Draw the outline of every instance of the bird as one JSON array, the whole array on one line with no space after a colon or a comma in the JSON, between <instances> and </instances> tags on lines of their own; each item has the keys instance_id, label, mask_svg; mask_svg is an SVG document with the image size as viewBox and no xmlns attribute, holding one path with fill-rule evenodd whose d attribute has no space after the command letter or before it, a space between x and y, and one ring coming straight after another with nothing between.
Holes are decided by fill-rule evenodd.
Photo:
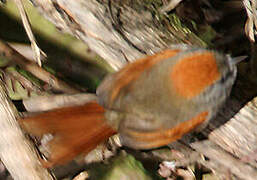
<instances>
[{"instance_id":1,"label":"bird","mask_svg":"<svg viewBox=\"0 0 257 180\"><path fill-rule=\"evenodd\" d=\"M92 150L100 143L105 141L114 134L118 134L121 144L128 147L141 150L152 149L167 145L194 131L199 131L205 128L210 119L214 118L218 111L229 96L233 85L236 78L237 70L236 64L243 58L233 58L217 51L203 48L193 47L182 48L178 47L167 49L152 55L146 56L126 65L120 70L107 76L97 88L96 93L98 100L87 103L83 105L56 109L19 120L20 125L25 131L34 136L41 137L45 134L52 134L53 138L47 145L50 151L50 155L43 165L48 168L67 163L82 153L88 153Z\"/></svg>"}]
</instances>

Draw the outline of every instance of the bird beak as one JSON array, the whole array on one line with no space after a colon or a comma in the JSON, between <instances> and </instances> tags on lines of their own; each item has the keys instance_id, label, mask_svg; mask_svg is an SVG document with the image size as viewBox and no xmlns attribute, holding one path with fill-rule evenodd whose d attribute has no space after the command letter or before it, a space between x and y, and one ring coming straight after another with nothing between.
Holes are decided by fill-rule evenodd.
<instances>
[{"instance_id":1,"label":"bird beak","mask_svg":"<svg viewBox=\"0 0 257 180\"><path fill-rule=\"evenodd\" d=\"M236 57L232 57L234 58L230 57L228 59L230 64L232 65L236 65L247 58L249 56L240 56Z\"/></svg>"}]
</instances>

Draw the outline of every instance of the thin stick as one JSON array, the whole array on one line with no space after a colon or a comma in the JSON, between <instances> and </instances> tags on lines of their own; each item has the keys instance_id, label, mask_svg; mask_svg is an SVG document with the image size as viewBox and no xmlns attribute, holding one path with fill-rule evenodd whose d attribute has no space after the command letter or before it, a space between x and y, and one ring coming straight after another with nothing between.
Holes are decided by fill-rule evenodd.
<instances>
[{"instance_id":1,"label":"thin stick","mask_svg":"<svg viewBox=\"0 0 257 180\"><path fill-rule=\"evenodd\" d=\"M4 55L9 59L15 62L23 68L23 69L28 71L38 78L45 82L49 84L49 86L53 88L55 90L70 94L77 93L81 92L80 91L70 86L66 83L64 81L60 80L54 76L50 73L41 68L34 63L28 60L12 48L12 47L0 40L0 53Z\"/></svg>"},{"instance_id":2,"label":"thin stick","mask_svg":"<svg viewBox=\"0 0 257 180\"><path fill-rule=\"evenodd\" d=\"M31 26L29 22L28 17L26 13L23 5L21 0L15 0L15 2L19 10L23 24L23 25L28 36L31 43L31 48L32 48L34 53L34 57L40 67L42 66L41 60L40 56L41 54L46 57L46 55L38 46L36 42L35 38L31 29Z\"/></svg>"},{"instance_id":3,"label":"thin stick","mask_svg":"<svg viewBox=\"0 0 257 180\"><path fill-rule=\"evenodd\" d=\"M73 106L77 106L85 104L91 101L96 101L97 99L96 95L94 94L88 94L83 93L79 94L70 95L64 94L60 95L42 96L38 96L23 100L23 103L27 111L32 112L48 111L51 110L58 108Z\"/></svg>"}]
</instances>

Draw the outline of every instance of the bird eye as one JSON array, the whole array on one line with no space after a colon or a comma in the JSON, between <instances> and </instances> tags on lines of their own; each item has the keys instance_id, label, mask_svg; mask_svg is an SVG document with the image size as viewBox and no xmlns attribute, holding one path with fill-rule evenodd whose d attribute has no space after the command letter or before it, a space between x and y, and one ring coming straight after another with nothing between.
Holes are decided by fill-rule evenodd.
<instances>
[{"instance_id":1,"label":"bird eye","mask_svg":"<svg viewBox=\"0 0 257 180\"><path fill-rule=\"evenodd\" d=\"M226 75L224 76L222 76L221 81L222 84L223 82L224 84L225 80Z\"/></svg>"}]
</instances>

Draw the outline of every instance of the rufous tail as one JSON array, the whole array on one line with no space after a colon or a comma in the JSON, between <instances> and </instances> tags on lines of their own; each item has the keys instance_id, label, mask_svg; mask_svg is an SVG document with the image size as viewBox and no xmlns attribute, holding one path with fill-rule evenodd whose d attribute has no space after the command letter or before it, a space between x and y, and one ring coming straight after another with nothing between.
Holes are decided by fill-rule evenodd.
<instances>
[{"instance_id":1,"label":"rufous tail","mask_svg":"<svg viewBox=\"0 0 257 180\"><path fill-rule=\"evenodd\" d=\"M82 106L71 107L67 107L47 112L31 117L20 120L21 126L29 133L36 136L40 137L45 134L49 133L53 135L53 138L47 145L50 151L50 156L48 160L42 164L48 168L57 165L63 164L71 160L78 155L82 153L87 153L94 149L97 145L107 139L111 136L117 132L113 128L109 126L105 120L104 113L105 109L95 102L91 102Z\"/></svg>"}]
</instances>

